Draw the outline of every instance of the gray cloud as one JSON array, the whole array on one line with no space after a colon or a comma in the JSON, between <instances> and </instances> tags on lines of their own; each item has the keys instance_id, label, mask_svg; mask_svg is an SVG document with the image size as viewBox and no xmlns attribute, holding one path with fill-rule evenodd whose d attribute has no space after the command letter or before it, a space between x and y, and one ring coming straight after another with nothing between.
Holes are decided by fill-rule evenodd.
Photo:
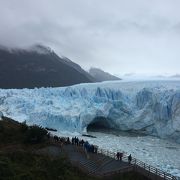
<instances>
[{"instance_id":1,"label":"gray cloud","mask_svg":"<svg viewBox=\"0 0 180 180\"><path fill-rule=\"evenodd\" d=\"M139 73L149 73L153 74L172 73L176 73L180 72L180 53L179 49L180 45L180 13L179 9L180 5L180 0L132 0L123 1L119 0L85 0L78 0L74 1L70 0L33 0L29 1L19 0L0 0L0 44L12 47L20 47L29 46L36 43L41 43L51 47L59 54L67 56L87 69L91 66L99 67L114 74L120 74L132 72Z\"/></svg>"}]
</instances>

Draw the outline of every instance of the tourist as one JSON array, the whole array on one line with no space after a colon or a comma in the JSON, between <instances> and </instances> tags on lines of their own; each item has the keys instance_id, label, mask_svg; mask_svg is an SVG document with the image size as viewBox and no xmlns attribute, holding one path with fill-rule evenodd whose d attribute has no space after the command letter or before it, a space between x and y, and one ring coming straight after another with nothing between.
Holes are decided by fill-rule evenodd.
<instances>
[{"instance_id":1,"label":"tourist","mask_svg":"<svg viewBox=\"0 0 180 180\"><path fill-rule=\"evenodd\" d=\"M75 135L74 141L74 145L76 145L77 141L77 139Z\"/></svg>"},{"instance_id":2,"label":"tourist","mask_svg":"<svg viewBox=\"0 0 180 180\"><path fill-rule=\"evenodd\" d=\"M131 153L128 157L128 161L130 165L131 164L132 158Z\"/></svg>"},{"instance_id":3,"label":"tourist","mask_svg":"<svg viewBox=\"0 0 180 180\"><path fill-rule=\"evenodd\" d=\"M72 137L72 144L73 146L75 142L75 138L73 137Z\"/></svg>"},{"instance_id":4,"label":"tourist","mask_svg":"<svg viewBox=\"0 0 180 180\"><path fill-rule=\"evenodd\" d=\"M90 148L90 150L93 154L94 152L94 145L91 145Z\"/></svg>"},{"instance_id":5,"label":"tourist","mask_svg":"<svg viewBox=\"0 0 180 180\"><path fill-rule=\"evenodd\" d=\"M94 145L94 152L97 153L98 151L98 146Z\"/></svg>"},{"instance_id":6,"label":"tourist","mask_svg":"<svg viewBox=\"0 0 180 180\"><path fill-rule=\"evenodd\" d=\"M118 151L116 155L117 157L117 159L118 161L120 157L120 153Z\"/></svg>"},{"instance_id":7,"label":"tourist","mask_svg":"<svg viewBox=\"0 0 180 180\"><path fill-rule=\"evenodd\" d=\"M83 146L84 144L84 142L83 138L80 142L80 146Z\"/></svg>"},{"instance_id":8,"label":"tourist","mask_svg":"<svg viewBox=\"0 0 180 180\"><path fill-rule=\"evenodd\" d=\"M78 146L79 146L79 141L78 137L75 137L75 145Z\"/></svg>"},{"instance_id":9,"label":"tourist","mask_svg":"<svg viewBox=\"0 0 180 180\"><path fill-rule=\"evenodd\" d=\"M67 144L70 144L70 138L68 136L67 140Z\"/></svg>"},{"instance_id":10,"label":"tourist","mask_svg":"<svg viewBox=\"0 0 180 180\"><path fill-rule=\"evenodd\" d=\"M123 153L120 153L119 156L120 157L120 161L122 161Z\"/></svg>"}]
</instances>

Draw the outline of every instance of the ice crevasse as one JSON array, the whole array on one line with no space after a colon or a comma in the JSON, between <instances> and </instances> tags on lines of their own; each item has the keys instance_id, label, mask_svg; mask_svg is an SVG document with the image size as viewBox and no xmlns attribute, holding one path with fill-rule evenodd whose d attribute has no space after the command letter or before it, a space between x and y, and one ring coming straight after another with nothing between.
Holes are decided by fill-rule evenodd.
<instances>
[{"instance_id":1,"label":"ice crevasse","mask_svg":"<svg viewBox=\"0 0 180 180\"><path fill-rule=\"evenodd\" d=\"M19 121L25 121L30 124L37 124L42 126L54 128L60 131L64 131L77 132L81 133L87 130L88 126L93 123L104 123L107 127L127 131L134 131L160 137L173 139L180 143L180 81L142 81L136 82L114 81L115 82L110 82L86 84L82 84L73 86L58 88L20 89L22 90L14 89L5 90L0 88L0 110L3 114L13 118Z\"/></svg>"}]
</instances>

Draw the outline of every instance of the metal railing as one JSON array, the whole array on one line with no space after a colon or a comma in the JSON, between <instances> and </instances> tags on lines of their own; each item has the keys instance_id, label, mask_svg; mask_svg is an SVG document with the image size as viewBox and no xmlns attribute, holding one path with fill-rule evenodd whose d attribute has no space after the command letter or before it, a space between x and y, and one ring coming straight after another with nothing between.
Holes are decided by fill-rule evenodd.
<instances>
[{"instance_id":1,"label":"metal railing","mask_svg":"<svg viewBox=\"0 0 180 180\"><path fill-rule=\"evenodd\" d=\"M131 165L133 165L135 170L140 167L141 168L146 171L146 172L151 173L164 179L169 180L178 180L178 178L174 176L159 169L145 163L137 159L132 157ZM116 159L116 153L105 149L98 148L98 153L100 154L104 154L102 155L108 156L112 158ZM125 152L122 158L122 161L127 162L128 162L128 157L126 153Z\"/></svg>"},{"instance_id":2,"label":"metal railing","mask_svg":"<svg viewBox=\"0 0 180 180\"><path fill-rule=\"evenodd\" d=\"M131 164L131 165L135 166L134 167L135 172L138 168L140 168L146 172L150 174L151 173L156 176L159 177L163 178L165 180L179 180L180 178L177 177L172 175L173 174L170 174L152 166L143 162L142 161L132 157ZM112 151L111 151L101 148L98 147L98 151L97 152L98 154L102 154L111 158L116 159L116 153ZM121 150L121 151L123 154L122 161L127 162L128 162L128 157L127 153ZM113 173L118 171L116 171L110 173L113 174L115 174ZM52 140L54 139L51 136ZM65 139L67 139L66 136ZM120 169L119 171L121 171ZM128 167L127 168L128 170Z\"/></svg>"}]
</instances>

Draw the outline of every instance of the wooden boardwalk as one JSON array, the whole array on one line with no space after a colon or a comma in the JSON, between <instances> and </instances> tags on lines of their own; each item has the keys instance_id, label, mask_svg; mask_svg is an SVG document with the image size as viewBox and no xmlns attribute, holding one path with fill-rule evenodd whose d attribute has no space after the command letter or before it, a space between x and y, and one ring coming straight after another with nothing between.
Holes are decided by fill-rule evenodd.
<instances>
[{"instance_id":1,"label":"wooden boardwalk","mask_svg":"<svg viewBox=\"0 0 180 180\"><path fill-rule=\"evenodd\" d=\"M73 164L90 175L98 177L104 177L111 176L115 174L124 173L124 172L133 171L138 172L148 178L154 180L177 180L177 178L173 176L155 168L148 165L136 159L132 159L132 161L130 165L128 162L127 156L123 157L122 161L120 161L116 160L116 154L99 148L98 153L85 153L85 152L82 146L77 146L69 144L70 145L65 145L63 146L63 150L66 154L70 160L72 164Z\"/></svg>"},{"instance_id":2,"label":"wooden boardwalk","mask_svg":"<svg viewBox=\"0 0 180 180\"><path fill-rule=\"evenodd\" d=\"M132 171L137 172L152 180L180 180L176 177L161 170L147 164L135 158L132 158L131 164L128 163L128 158L125 154L121 161L116 160L116 153L114 152L106 151L108 150L98 148L98 149L97 153L92 153L90 152L86 153L82 146L78 146L70 144L66 144L66 142L62 147L59 142L56 142L51 138L50 144L57 146L61 149L61 152L65 153L72 164L88 174L93 176L100 177L104 177L113 176L113 175Z\"/></svg>"},{"instance_id":3,"label":"wooden boardwalk","mask_svg":"<svg viewBox=\"0 0 180 180\"><path fill-rule=\"evenodd\" d=\"M88 153L86 154L82 147L78 147L74 145L67 145L63 146L64 153L66 153L72 164L76 165L77 166L84 171L85 171L90 175L98 176L100 177L108 175L112 175L113 173L118 171L123 170L123 172L128 171L132 171L133 169L133 165L130 165L126 162L121 161L123 162L118 161L113 158L103 155L104 154Z\"/></svg>"}]
</instances>

